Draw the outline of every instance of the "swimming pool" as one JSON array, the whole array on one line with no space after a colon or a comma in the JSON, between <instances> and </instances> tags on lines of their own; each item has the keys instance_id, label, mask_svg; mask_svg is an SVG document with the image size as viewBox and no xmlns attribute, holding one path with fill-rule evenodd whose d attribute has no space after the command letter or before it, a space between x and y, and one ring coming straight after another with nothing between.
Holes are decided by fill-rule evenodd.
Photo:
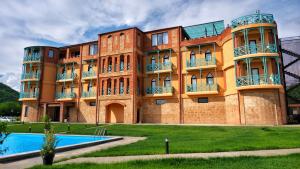
<instances>
[{"instance_id":1,"label":"swimming pool","mask_svg":"<svg viewBox=\"0 0 300 169\"><path fill-rule=\"evenodd\" d=\"M12 159L11 157L15 158L18 157L34 156L39 155L39 153L43 143L44 134L21 133L11 133L6 139L0 147L1 151L5 149L4 153L0 154L0 161L3 161L3 159ZM89 136L83 135L64 135L56 134L56 136L58 140L57 149L56 147L57 152L62 151L64 151L76 148L84 147L92 145L99 144L111 141L115 141L123 138L118 137L95 136L87 135Z\"/></svg>"}]
</instances>

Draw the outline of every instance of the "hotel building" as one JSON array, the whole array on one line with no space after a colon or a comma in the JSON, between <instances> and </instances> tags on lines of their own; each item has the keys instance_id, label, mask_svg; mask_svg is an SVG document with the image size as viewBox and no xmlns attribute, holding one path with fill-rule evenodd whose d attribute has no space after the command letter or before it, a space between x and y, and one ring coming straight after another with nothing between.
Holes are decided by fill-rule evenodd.
<instances>
[{"instance_id":1,"label":"hotel building","mask_svg":"<svg viewBox=\"0 0 300 169\"><path fill-rule=\"evenodd\" d=\"M94 123L160 123L183 124L223 124L244 125L269 124L273 125L286 123L286 108L284 86L284 81L282 75L282 58L278 46L277 26L272 14L255 13L251 15L243 16L232 21L230 26L224 27L224 21L219 21L183 27L179 26L149 31L145 32L136 27L99 34L98 40L85 43L61 47L41 46L33 46L25 48L23 63L23 68L20 97L23 104L21 121L38 121L45 115L51 116L52 121Z\"/></svg>"}]
</instances>

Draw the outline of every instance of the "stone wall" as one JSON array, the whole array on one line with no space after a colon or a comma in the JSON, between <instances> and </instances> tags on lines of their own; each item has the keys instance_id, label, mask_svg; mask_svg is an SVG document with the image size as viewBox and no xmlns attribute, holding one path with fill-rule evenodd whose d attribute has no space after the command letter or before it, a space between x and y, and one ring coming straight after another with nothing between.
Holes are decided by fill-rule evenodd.
<instances>
[{"instance_id":1,"label":"stone wall","mask_svg":"<svg viewBox=\"0 0 300 169\"><path fill-rule=\"evenodd\" d=\"M167 99L163 99L167 102L166 103L159 105L156 104L156 99L150 98L152 99L144 99L142 105L141 112L142 110L142 122L145 123L169 123L178 124L180 121L179 100L177 98Z\"/></svg>"},{"instance_id":2,"label":"stone wall","mask_svg":"<svg viewBox=\"0 0 300 169\"><path fill-rule=\"evenodd\" d=\"M225 102L226 118L226 123L229 124L240 124L240 118L239 109L238 98L238 94L231 94L233 95L229 95L225 96Z\"/></svg>"},{"instance_id":3,"label":"stone wall","mask_svg":"<svg viewBox=\"0 0 300 169\"><path fill-rule=\"evenodd\" d=\"M21 121L28 122L32 122L37 121L38 110L38 106L37 102L23 102L22 106L22 110ZM25 108L27 105L28 109L27 117L25 117Z\"/></svg>"},{"instance_id":4,"label":"stone wall","mask_svg":"<svg viewBox=\"0 0 300 169\"><path fill-rule=\"evenodd\" d=\"M79 114L78 113L79 117L78 118L79 122L90 123L96 123L96 104L95 106L91 106L90 103L90 101L80 101L79 103L80 105ZM96 101L91 101L94 102Z\"/></svg>"},{"instance_id":5,"label":"stone wall","mask_svg":"<svg viewBox=\"0 0 300 169\"><path fill-rule=\"evenodd\" d=\"M210 96L212 97L208 97L208 103L198 103L197 97L193 98L184 98L183 101L183 105L184 123L189 124L222 124L226 123L225 106L225 101L224 97L220 96Z\"/></svg>"}]
</instances>

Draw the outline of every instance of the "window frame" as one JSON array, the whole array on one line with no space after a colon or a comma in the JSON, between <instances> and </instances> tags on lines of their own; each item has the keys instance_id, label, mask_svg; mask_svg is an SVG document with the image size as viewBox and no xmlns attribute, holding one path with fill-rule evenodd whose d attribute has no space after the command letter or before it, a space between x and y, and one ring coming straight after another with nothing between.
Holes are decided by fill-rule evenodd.
<instances>
[{"instance_id":1,"label":"window frame","mask_svg":"<svg viewBox=\"0 0 300 169\"><path fill-rule=\"evenodd\" d=\"M54 58L54 50L50 49L49 51L48 49L48 57L50 58ZM50 54L51 51L51 56Z\"/></svg>"},{"instance_id":2,"label":"window frame","mask_svg":"<svg viewBox=\"0 0 300 169\"><path fill-rule=\"evenodd\" d=\"M168 37L168 33L167 31L165 32L155 33L151 35L151 41L152 47L162 45L167 45L168 43L169 35Z\"/></svg>"}]
</instances>

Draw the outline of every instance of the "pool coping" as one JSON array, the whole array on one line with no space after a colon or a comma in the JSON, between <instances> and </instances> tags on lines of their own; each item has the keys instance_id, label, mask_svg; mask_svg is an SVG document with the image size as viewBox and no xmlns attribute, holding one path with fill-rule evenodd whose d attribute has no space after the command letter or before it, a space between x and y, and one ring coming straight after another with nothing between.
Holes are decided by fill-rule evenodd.
<instances>
[{"instance_id":1,"label":"pool coping","mask_svg":"<svg viewBox=\"0 0 300 169\"><path fill-rule=\"evenodd\" d=\"M111 139L103 140L99 140L95 141L76 144L66 146L62 146L55 149L56 150L55 152L57 153L72 150L80 148L82 148L97 145L115 141L122 140L123 138L124 137L116 136L100 136L103 137L108 137ZM35 150L37 151L30 151L23 153L12 154L10 155L0 157L0 163L4 163L11 162L24 159L29 158L40 156L40 150ZM62 134L54 134L56 135L75 136L84 136L97 137L99 136L91 135L80 135ZM19 134L33 134L42 135L42 133L16 133Z\"/></svg>"}]
</instances>

